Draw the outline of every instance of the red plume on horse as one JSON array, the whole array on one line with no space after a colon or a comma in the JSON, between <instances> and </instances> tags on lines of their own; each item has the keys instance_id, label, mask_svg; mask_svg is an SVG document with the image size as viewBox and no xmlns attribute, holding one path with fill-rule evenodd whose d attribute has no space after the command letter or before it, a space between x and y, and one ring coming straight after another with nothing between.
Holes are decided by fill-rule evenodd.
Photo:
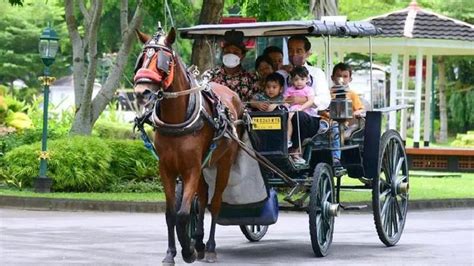
<instances>
[{"instance_id":1,"label":"red plume on horse","mask_svg":"<svg viewBox=\"0 0 474 266\"><path fill-rule=\"evenodd\" d=\"M239 135L242 130L236 126L243 113L243 106L237 94L224 86L214 83L199 85L193 76L186 69L181 59L172 48L176 35L175 29L171 29L166 36L160 27L153 37L137 31L139 39L144 44L144 48L137 61L134 80L134 90L137 95L153 96L155 102L150 119L155 128L154 139L154 146L159 157L159 169L166 196L166 219L168 230L168 249L162 264L173 265L176 254L175 236L174 231L176 226L177 236L182 248L182 256L185 262L191 263L197 258L206 258L210 263L216 260L214 235L217 217L221 208L222 194L227 185L231 168L238 151L238 144L225 134ZM208 201L206 184L202 175L202 166L204 161L209 165L215 166L217 170L215 189L209 209L212 215L212 222L208 242L204 245L203 221L204 211ZM190 211L194 196L198 195L200 206L195 245L194 246L187 232L190 221ZM177 202L175 191L178 177L182 180L183 187L182 202Z\"/></svg>"}]
</instances>

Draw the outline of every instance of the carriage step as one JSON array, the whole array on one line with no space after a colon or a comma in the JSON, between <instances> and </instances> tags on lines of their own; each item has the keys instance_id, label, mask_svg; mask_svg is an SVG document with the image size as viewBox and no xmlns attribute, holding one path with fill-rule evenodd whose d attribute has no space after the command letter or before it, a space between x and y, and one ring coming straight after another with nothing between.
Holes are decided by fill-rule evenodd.
<instances>
[{"instance_id":1,"label":"carriage step","mask_svg":"<svg viewBox=\"0 0 474 266\"><path fill-rule=\"evenodd\" d=\"M340 204L340 206L343 210L347 211L352 210L360 210L368 207L368 205L346 205Z\"/></svg>"},{"instance_id":2,"label":"carriage step","mask_svg":"<svg viewBox=\"0 0 474 266\"><path fill-rule=\"evenodd\" d=\"M340 177L343 176L347 174L347 170L345 168L339 167L335 167L333 168L334 172L334 176L336 177Z\"/></svg>"}]
</instances>

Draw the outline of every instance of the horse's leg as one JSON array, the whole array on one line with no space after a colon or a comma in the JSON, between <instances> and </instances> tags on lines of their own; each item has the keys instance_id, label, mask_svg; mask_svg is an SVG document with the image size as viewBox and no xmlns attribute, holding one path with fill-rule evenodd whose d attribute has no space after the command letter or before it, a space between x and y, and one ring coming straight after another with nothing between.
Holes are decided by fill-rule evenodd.
<instances>
[{"instance_id":1,"label":"horse's leg","mask_svg":"<svg viewBox=\"0 0 474 266\"><path fill-rule=\"evenodd\" d=\"M175 191L176 179L171 177L173 176L168 174L164 167L160 167L160 172L163 185L165 191L166 201L166 220L168 232L168 247L165 258L162 260L163 265L174 265L175 263L174 258L177 252L176 253L175 235L174 231L176 223L176 210L175 203L176 199L175 195Z\"/></svg>"},{"instance_id":2,"label":"horse's leg","mask_svg":"<svg viewBox=\"0 0 474 266\"><path fill-rule=\"evenodd\" d=\"M199 168L190 169L183 173L183 195L180 209L178 210L176 218L176 228L178 239L180 243L182 248L182 252L183 260L187 263L191 263L195 261L197 257L197 254L194 246L191 246L191 241L190 237L188 233L188 228L190 220L190 212L192 201L196 193L199 184L199 180L201 177L200 164L197 164Z\"/></svg>"},{"instance_id":3,"label":"horse's leg","mask_svg":"<svg viewBox=\"0 0 474 266\"><path fill-rule=\"evenodd\" d=\"M227 185L233 160L234 154L236 154L229 151L226 155L223 156L223 160L220 160L217 164L217 168L215 189L214 194L211 201L210 210L212 217L209 238L206 244L206 261L211 263L217 261L217 256L215 250L216 245L215 241L215 237L216 221L219 214L222 203L222 195Z\"/></svg>"},{"instance_id":4,"label":"horse's leg","mask_svg":"<svg viewBox=\"0 0 474 266\"><path fill-rule=\"evenodd\" d=\"M199 205L199 215L197 223L196 234L196 241L195 246L197 253L197 260L203 260L205 253L205 245L203 241L204 237L204 216L207 204L208 198L208 187L203 176L202 176L199 183L198 193Z\"/></svg>"}]
</instances>

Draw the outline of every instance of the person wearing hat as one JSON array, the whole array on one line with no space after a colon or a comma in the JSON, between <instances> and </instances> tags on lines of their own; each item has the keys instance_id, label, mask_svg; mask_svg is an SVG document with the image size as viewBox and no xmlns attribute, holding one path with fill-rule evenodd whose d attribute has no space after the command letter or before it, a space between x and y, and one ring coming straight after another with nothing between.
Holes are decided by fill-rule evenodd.
<instances>
[{"instance_id":1,"label":"person wearing hat","mask_svg":"<svg viewBox=\"0 0 474 266\"><path fill-rule=\"evenodd\" d=\"M245 56L247 50L243 41L243 33L236 31L229 31L225 33L224 40L224 44L222 50L222 65L212 69L208 70L203 74L208 76L210 81L218 83L226 86L237 93L243 102L249 102L251 99L253 94L258 91L257 78L254 74L247 71L242 67L241 63Z\"/></svg>"}]
</instances>

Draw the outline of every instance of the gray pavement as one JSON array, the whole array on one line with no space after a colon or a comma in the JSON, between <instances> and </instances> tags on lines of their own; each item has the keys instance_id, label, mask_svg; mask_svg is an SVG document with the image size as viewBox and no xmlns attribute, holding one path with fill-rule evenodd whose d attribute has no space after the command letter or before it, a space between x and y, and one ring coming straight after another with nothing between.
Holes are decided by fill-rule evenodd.
<instances>
[{"instance_id":1,"label":"gray pavement","mask_svg":"<svg viewBox=\"0 0 474 266\"><path fill-rule=\"evenodd\" d=\"M474 209L464 209L419 211L409 211L404 234L398 246L387 248L379 241L373 225L372 214L343 214L337 218L334 239L329 257L315 258L312 252L308 229L308 218L304 212L280 212L279 221L270 227L265 237L259 243L249 243L242 234L237 226L218 226L216 235L218 260L214 265L310 265L314 264L333 265L347 264L354 265L474 265L474 230L473 219ZM0 209L0 265L63 265L76 264L99 265L160 265L166 249L166 227L163 213L84 212L33 211L29 210ZM185 265L179 253L176 259L177 265ZM202 261L195 265L205 265Z\"/></svg>"}]
</instances>

